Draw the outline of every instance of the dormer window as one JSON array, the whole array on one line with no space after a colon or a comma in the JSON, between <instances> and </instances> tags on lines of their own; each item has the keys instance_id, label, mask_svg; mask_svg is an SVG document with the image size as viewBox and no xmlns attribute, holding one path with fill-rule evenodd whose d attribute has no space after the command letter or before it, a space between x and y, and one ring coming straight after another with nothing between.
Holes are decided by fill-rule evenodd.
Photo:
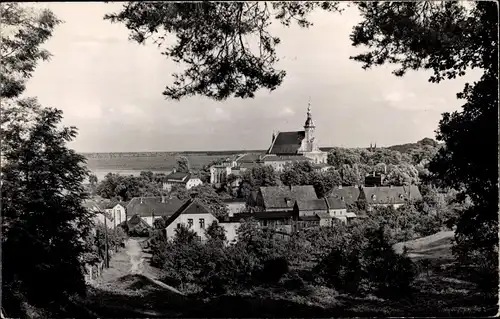
<instances>
[{"instance_id":1,"label":"dormer window","mask_svg":"<svg viewBox=\"0 0 500 319\"><path fill-rule=\"evenodd\" d=\"M399 194L399 198L402 199L403 199L403 195L401 194Z\"/></svg>"},{"instance_id":2,"label":"dormer window","mask_svg":"<svg viewBox=\"0 0 500 319\"><path fill-rule=\"evenodd\" d=\"M342 196L339 198L343 201L344 201L344 197Z\"/></svg>"},{"instance_id":3,"label":"dormer window","mask_svg":"<svg viewBox=\"0 0 500 319\"><path fill-rule=\"evenodd\" d=\"M376 200L376 196L374 193L371 197L372 200Z\"/></svg>"}]
</instances>

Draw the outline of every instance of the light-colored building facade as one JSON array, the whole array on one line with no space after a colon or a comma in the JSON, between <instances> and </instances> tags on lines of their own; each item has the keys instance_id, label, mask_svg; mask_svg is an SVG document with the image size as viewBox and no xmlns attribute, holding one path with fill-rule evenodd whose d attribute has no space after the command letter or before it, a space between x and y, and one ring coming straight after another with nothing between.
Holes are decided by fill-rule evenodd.
<instances>
[{"instance_id":1,"label":"light-colored building facade","mask_svg":"<svg viewBox=\"0 0 500 319\"><path fill-rule=\"evenodd\" d=\"M167 175L163 183L163 190L170 192L174 186L181 186L187 188L185 189L190 189L196 186L202 185L203 183L200 178L194 176L190 173L178 172L174 171L168 175Z\"/></svg>"},{"instance_id":2,"label":"light-colored building facade","mask_svg":"<svg viewBox=\"0 0 500 319\"><path fill-rule=\"evenodd\" d=\"M205 232L207 228L213 221L217 221L217 219L205 206L195 199L186 201L181 208L166 220L166 232L167 238L173 238L175 235L175 228L180 228L182 224L197 234L202 241L207 239Z\"/></svg>"}]
</instances>

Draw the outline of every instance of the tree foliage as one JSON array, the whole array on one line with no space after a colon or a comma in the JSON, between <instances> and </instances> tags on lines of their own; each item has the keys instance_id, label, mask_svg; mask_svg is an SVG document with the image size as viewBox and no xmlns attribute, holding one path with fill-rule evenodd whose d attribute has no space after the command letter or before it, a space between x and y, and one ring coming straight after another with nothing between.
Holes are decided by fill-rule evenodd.
<instances>
[{"instance_id":1,"label":"tree foliage","mask_svg":"<svg viewBox=\"0 0 500 319\"><path fill-rule=\"evenodd\" d=\"M130 31L130 38L141 44L150 38L163 50L162 54L185 67L182 74L173 74L174 80L173 85L167 87L163 93L167 98L176 99L198 94L218 100L224 100L231 96L244 98L253 97L258 89L265 88L272 91L282 83L286 71L276 69L277 58L275 49L281 40L268 31L272 20L277 20L287 27L295 20L299 26L306 27L310 25L306 16L317 7L331 11L339 11L338 2L305 2L301 3L283 2L214 2L182 3L160 2L135 2L126 3L120 12L108 14L104 17L112 22L123 23ZM173 35L177 40L173 45L170 39Z\"/></svg>"},{"instance_id":2,"label":"tree foliage","mask_svg":"<svg viewBox=\"0 0 500 319\"><path fill-rule=\"evenodd\" d=\"M243 198L248 198L251 192L259 189L259 187L270 186L276 186L280 184L279 176L275 170L270 166L258 166L244 172L241 177L241 181L237 193L238 197Z\"/></svg>"},{"instance_id":3,"label":"tree foliage","mask_svg":"<svg viewBox=\"0 0 500 319\"><path fill-rule=\"evenodd\" d=\"M2 31L0 35L0 54L2 58L0 62L1 67L0 78L2 85L0 91L0 97L3 99L2 104L5 102L4 98L14 98L19 96L25 89L26 82L31 76L37 64L41 60L48 60L51 54L40 46L52 36L53 29L61 22L49 9L36 11L30 8L23 7L20 3L10 2L0 3L0 12L2 27Z\"/></svg>"},{"instance_id":4,"label":"tree foliage","mask_svg":"<svg viewBox=\"0 0 500 319\"><path fill-rule=\"evenodd\" d=\"M330 251L315 267L315 273L328 284L339 290L351 293L375 293L382 296L403 296L408 293L416 274L416 268L408 257L396 254L389 242L388 237L383 228L374 229L367 227L360 233L351 233L355 236L343 236L344 245L340 246L336 245L332 247Z\"/></svg>"},{"instance_id":5,"label":"tree foliage","mask_svg":"<svg viewBox=\"0 0 500 319\"><path fill-rule=\"evenodd\" d=\"M178 157L176 161L176 168L177 172L188 173L190 172L190 167L188 158L184 156L180 156L182 157Z\"/></svg>"},{"instance_id":6,"label":"tree foliage","mask_svg":"<svg viewBox=\"0 0 500 319\"><path fill-rule=\"evenodd\" d=\"M72 127L61 127L62 111L50 108L43 108L33 99L24 99L16 102L8 108L2 110L1 124L2 178L2 259L3 303L13 315L21 311L17 306L25 300L33 306L59 311L58 304L72 294L85 292L85 285L81 265L81 259L87 248L82 241L88 232L91 222L91 214L81 204L86 195L82 184L88 174L84 157L67 148L66 144L76 136L76 129ZM39 287L52 287L48 291ZM60 281L61 275L66 279Z\"/></svg>"},{"instance_id":7,"label":"tree foliage","mask_svg":"<svg viewBox=\"0 0 500 319\"><path fill-rule=\"evenodd\" d=\"M140 176L128 176L112 173L108 173L101 182L97 185L96 193L103 198L127 201L134 197L147 196L159 196L162 194L161 189L161 183L152 172L141 172Z\"/></svg>"}]
</instances>

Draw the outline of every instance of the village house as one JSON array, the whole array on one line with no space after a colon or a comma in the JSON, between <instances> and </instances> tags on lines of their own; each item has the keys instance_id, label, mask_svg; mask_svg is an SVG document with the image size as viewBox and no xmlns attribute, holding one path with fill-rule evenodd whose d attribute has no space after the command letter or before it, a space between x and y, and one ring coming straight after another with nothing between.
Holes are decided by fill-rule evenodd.
<instances>
[{"instance_id":1,"label":"village house","mask_svg":"<svg viewBox=\"0 0 500 319\"><path fill-rule=\"evenodd\" d=\"M136 197L131 200L128 204L126 208L127 216L127 221L131 218L136 215L143 219L149 226L153 226L154 220L159 218L168 217L172 215L181 207L184 202L176 197L160 196L162 197Z\"/></svg>"},{"instance_id":2,"label":"village house","mask_svg":"<svg viewBox=\"0 0 500 319\"><path fill-rule=\"evenodd\" d=\"M110 227L115 228L123 222L126 221L126 210L127 202L116 202L108 201L98 203L102 210L106 212L108 217L107 226L111 221L112 226ZM104 223L104 216L100 217L100 222Z\"/></svg>"},{"instance_id":3,"label":"village house","mask_svg":"<svg viewBox=\"0 0 500 319\"><path fill-rule=\"evenodd\" d=\"M420 200L422 197L420 191L416 185L409 186L392 186L370 187L362 187L359 198L360 201L365 201L367 205L368 210L372 210L373 208L378 206L387 207L391 206L396 209L400 207L406 203L411 200Z\"/></svg>"},{"instance_id":4,"label":"village house","mask_svg":"<svg viewBox=\"0 0 500 319\"><path fill-rule=\"evenodd\" d=\"M223 201L227 207L228 208L229 216L232 216L246 211L247 210L246 205L247 200L239 198L232 198L228 199L224 199Z\"/></svg>"},{"instance_id":5,"label":"village house","mask_svg":"<svg viewBox=\"0 0 500 319\"><path fill-rule=\"evenodd\" d=\"M328 212L328 207L325 199L322 198L320 199L296 200L294 207L294 214L297 218L297 230L303 228L307 227L328 226L332 226L332 218Z\"/></svg>"},{"instance_id":6,"label":"village house","mask_svg":"<svg viewBox=\"0 0 500 319\"><path fill-rule=\"evenodd\" d=\"M213 215L211 211L195 198L185 201L177 211L166 220L166 232L167 238L171 238L175 236L175 229L180 228L182 224L196 233L200 240L206 240L205 230L212 222L217 221L217 218Z\"/></svg>"},{"instance_id":7,"label":"village house","mask_svg":"<svg viewBox=\"0 0 500 319\"><path fill-rule=\"evenodd\" d=\"M326 197L329 198L335 198L340 200L344 202L348 209L357 205L358 200L360 195L360 187L356 186L342 186L340 185L335 187L328 193Z\"/></svg>"},{"instance_id":8,"label":"village house","mask_svg":"<svg viewBox=\"0 0 500 319\"><path fill-rule=\"evenodd\" d=\"M185 189L190 189L196 186L204 184L203 183L200 178L194 176L190 173L182 172L177 172L174 168L173 172L166 176L163 185L163 190L170 192L173 186L181 186L187 188Z\"/></svg>"},{"instance_id":9,"label":"village house","mask_svg":"<svg viewBox=\"0 0 500 319\"><path fill-rule=\"evenodd\" d=\"M121 202L118 203L107 200L97 199L87 199L83 201L83 206L95 214L93 218L93 223L99 223L106 226L107 228L112 229L116 228L120 223L126 220L125 203Z\"/></svg>"},{"instance_id":10,"label":"village house","mask_svg":"<svg viewBox=\"0 0 500 319\"><path fill-rule=\"evenodd\" d=\"M232 215L226 216L228 217L218 219L219 225L223 227L225 231L226 239L228 244L233 243L237 240L237 231L243 221L248 218L252 217L251 213L242 212Z\"/></svg>"},{"instance_id":11,"label":"village house","mask_svg":"<svg viewBox=\"0 0 500 319\"><path fill-rule=\"evenodd\" d=\"M220 185L227 182L228 175L233 175L237 177L232 183L232 187L237 187L241 180L240 176L247 170L257 166L261 165L259 161L260 155L256 154L247 153L245 154L241 154L231 158L225 160L221 163L210 167L210 184Z\"/></svg>"},{"instance_id":12,"label":"village house","mask_svg":"<svg viewBox=\"0 0 500 319\"><path fill-rule=\"evenodd\" d=\"M339 199L334 197L326 197L325 200L328 207L328 213L332 218L336 218L337 219L344 223L348 223L350 219L355 218L357 217L355 213L347 211L347 206L344 200Z\"/></svg>"},{"instance_id":13,"label":"village house","mask_svg":"<svg viewBox=\"0 0 500 319\"><path fill-rule=\"evenodd\" d=\"M316 193L312 185L306 185L304 186L278 186L260 187L252 204L254 204L250 209L254 212L254 216L262 226L274 228L289 232L293 224L293 221L297 219L298 216L294 215L294 206L296 201L301 200L308 200L317 199Z\"/></svg>"}]
</instances>

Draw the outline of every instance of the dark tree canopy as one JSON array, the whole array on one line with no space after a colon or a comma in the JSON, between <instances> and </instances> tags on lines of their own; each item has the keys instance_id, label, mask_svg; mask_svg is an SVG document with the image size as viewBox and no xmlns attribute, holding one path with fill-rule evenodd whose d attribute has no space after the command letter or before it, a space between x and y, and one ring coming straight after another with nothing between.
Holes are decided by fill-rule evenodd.
<instances>
[{"instance_id":1,"label":"dark tree canopy","mask_svg":"<svg viewBox=\"0 0 500 319\"><path fill-rule=\"evenodd\" d=\"M82 240L87 237L92 216L82 205L82 201L86 196L82 183L88 175L84 157L67 148L66 144L77 135L74 127L60 127L63 112L50 108L42 108L33 98L18 101L7 109L3 109L1 118L2 186L2 303L10 315L22 318L25 310L21 307L26 302L33 306L48 310L54 315L58 314L64 302L71 295L85 293L85 284L81 266L82 259L87 247ZM40 287L52 287L49 289L40 289Z\"/></svg>"},{"instance_id":2,"label":"dark tree canopy","mask_svg":"<svg viewBox=\"0 0 500 319\"><path fill-rule=\"evenodd\" d=\"M253 97L258 89L263 88L274 90L281 84L285 76L285 71L276 69L277 58L275 49L281 40L273 35L267 30L274 19L287 26L294 21L304 28L312 24L306 20L307 16L313 9L319 8L331 11L339 11L338 2L210 2L206 1L189 3L157 2L136 2L125 3L121 12L108 14L104 17L112 22L124 23L130 31L130 38L142 44L150 37L162 50L162 54L185 67L183 74L174 74L174 84L166 87L163 93L167 98L176 99L198 94L218 100L224 100L231 96L244 98Z\"/></svg>"}]
</instances>

